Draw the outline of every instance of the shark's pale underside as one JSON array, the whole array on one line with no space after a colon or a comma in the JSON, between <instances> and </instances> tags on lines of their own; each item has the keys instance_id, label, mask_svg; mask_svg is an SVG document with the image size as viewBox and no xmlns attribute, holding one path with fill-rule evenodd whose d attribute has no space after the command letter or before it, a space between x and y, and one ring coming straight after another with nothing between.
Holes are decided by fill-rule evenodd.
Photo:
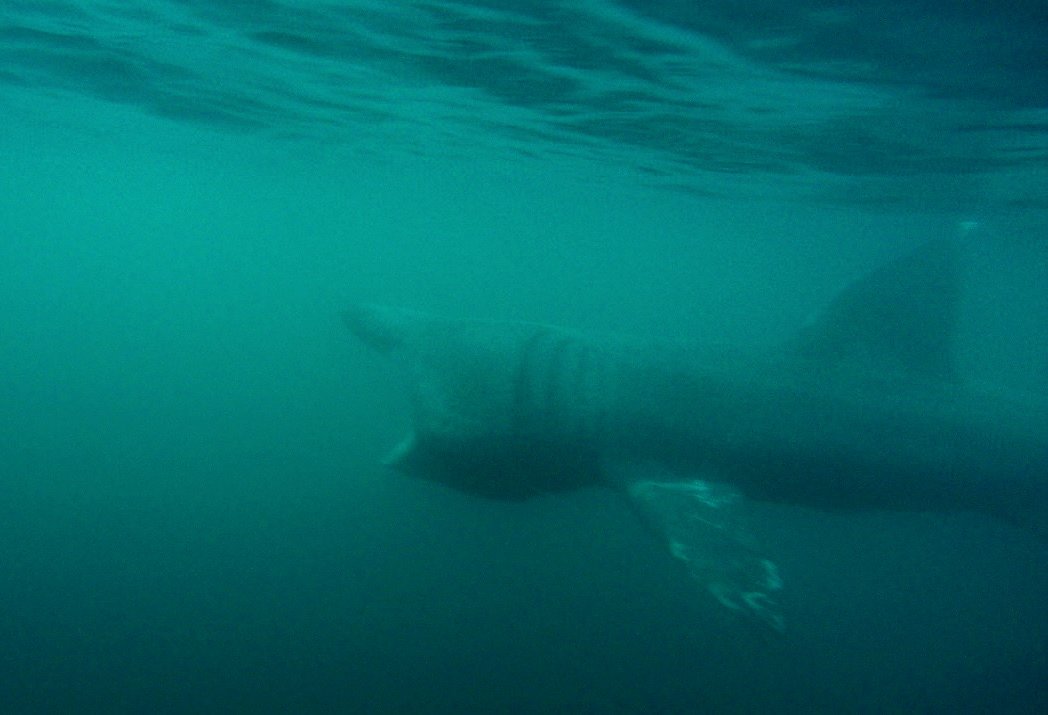
<instances>
[{"instance_id":1,"label":"shark's pale underside","mask_svg":"<svg viewBox=\"0 0 1048 715\"><path fill-rule=\"evenodd\" d=\"M624 493L635 511L700 583L726 607L781 631L780 573L744 524L747 499L838 509L980 511L1048 536L1048 416L1042 407L966 389L955 373L951 348L958 295L956 249L952 241L929 243L849 286L793 340L773 351L742 352L579 333L541 324L446 319L412 311L368 305L357 306L343 314L348 326L364 343L399 360L409 375L414 429L386 460L391 466L483 496L514 499L587 486L609 486Z\"/></svg>"}]
</instances>

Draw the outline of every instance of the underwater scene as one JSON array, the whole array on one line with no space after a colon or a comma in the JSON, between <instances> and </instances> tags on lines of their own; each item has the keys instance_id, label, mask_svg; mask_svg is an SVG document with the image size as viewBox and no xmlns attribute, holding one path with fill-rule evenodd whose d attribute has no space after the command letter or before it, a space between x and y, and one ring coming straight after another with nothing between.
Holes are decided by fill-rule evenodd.
<instances>
[{"instance_id":1,"label":"underwater scene","mask_svg":"<svg viewBox=\"0 0 1048 715\"><path fill-rule=\"evenodd\" d=\"M1048 11L1042 2L555 0L4 0L0 5L0 713L1048 713Z\"/></svg>"}]
</instances>

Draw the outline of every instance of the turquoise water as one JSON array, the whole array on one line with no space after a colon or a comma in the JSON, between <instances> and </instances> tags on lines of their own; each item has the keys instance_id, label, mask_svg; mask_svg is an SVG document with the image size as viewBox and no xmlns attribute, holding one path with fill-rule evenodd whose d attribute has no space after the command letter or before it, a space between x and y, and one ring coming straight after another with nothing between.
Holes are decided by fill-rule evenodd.
<instances>
[{"instance_id":1,"label":"turquoise water","mask_svg":"<svg viewBox=\"0 0 1048 715\"><path fill-rule=\"evenodd\" d=\"M379 462L408 428L409 407L396 373L344 334L338 310L361 300L464 316L542 321L585 329L763 345L781 341L851 279L925 241L965 233L969 247L958 356L966 379L1045 400L1048 393L1048 40L1044 8L936 3L795 3L487 2L6 2L0 8L0 712L446 712L1043 711L1048 705L1048 550L1025 533L981 516L951 514L831 513L760 505L756 527L788 582L788 633L770 642L703 603L615 495L594 490L512 504L483 501L388 473Z\"/></svg>"}]
</instances>

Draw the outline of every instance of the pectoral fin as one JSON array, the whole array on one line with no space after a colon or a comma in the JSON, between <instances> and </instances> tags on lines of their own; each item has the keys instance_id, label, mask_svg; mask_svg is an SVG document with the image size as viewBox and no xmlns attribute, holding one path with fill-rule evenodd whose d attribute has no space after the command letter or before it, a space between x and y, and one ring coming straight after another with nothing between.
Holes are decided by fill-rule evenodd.
<instances>
[{"instance_id":1,"label":"pectoral fin","mask_svg":"<svg viewBox=\"0 0 1048 715\"><path fill-rule=\"evenodd\" d=\"M688 574L721 604L736 613L781 633L785 625L779 600L782 584L776 565L761 552L746 526L744 517L745 503L741 494L727 485L700 480L681 481L668 479L673 475L664 474L665 479L654 479L650 469L624 471L618 468L614 479L642 519L667 545L672 555L683 562Z\"/></svg>"}]
</instances>

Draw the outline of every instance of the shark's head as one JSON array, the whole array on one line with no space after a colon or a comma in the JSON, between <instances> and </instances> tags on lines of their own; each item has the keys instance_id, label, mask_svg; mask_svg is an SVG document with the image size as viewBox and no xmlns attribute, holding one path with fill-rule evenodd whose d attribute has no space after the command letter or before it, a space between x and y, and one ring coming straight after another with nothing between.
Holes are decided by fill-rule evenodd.
<instances>
[{"instance_id":1,"label":"shark's head","mask_svg":"<svg viewBox=\"0 0 1048 715\"><path fill-rule=\"evenodd\" d=\"M563 432L559 415L543 407L548 396L548 367L545 358L564 360L567 341L552 328L530 324L450 320L408 310L361 304L342 313L347 327L371 349L394 356L409 376L413 431L385 458L386 465L406 474L445 484L462 491L492 498L516 499L600 483L596 450Z\"/></svg>"}]
</instances>

